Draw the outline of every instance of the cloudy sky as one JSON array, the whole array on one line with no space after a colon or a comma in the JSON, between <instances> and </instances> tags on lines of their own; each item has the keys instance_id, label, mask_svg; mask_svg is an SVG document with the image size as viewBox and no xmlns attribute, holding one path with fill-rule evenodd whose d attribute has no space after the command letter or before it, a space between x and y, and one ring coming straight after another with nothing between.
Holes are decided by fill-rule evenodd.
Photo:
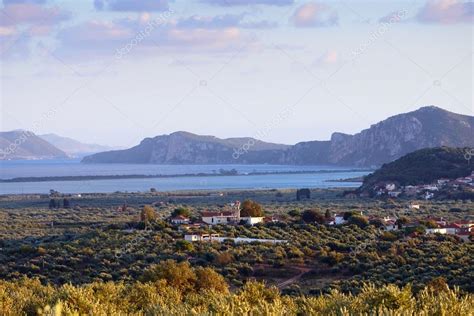
<instances>
[{"instance_id":1,"label":"cloudy sky","mask_svg":"<svg viewBox=\"0 0 474 316\"><path fill-rule=\"evenodd\" d=\"M473 2L460 0L370 1L348 0L336 1L262 0L3 0L0 16L1 81L1 130L26 129L40 134L51 132L89 142L128 147L137 143L143 138L182 130L221 137L253 136L269 141L291 144L303 140L328 139L333 131L355 133L389 116L433 104L454 112L473 115L472 86Z\"/></svg>"}]
</instances>

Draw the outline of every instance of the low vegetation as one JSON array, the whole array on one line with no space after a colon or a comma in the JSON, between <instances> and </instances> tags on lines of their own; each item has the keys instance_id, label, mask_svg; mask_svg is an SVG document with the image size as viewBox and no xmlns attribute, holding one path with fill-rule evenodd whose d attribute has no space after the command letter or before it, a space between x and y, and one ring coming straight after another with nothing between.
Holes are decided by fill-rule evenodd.
<instances>
[{"instance_id":1,"label":"low vegetation","mask_svg":"<svg viewBox=\"0 0 474 316\"><path fill-rule=\"evenodd\" d=\"M381 315L469 315L474 308L474 297L470 294L464 294L456 288L451 289L440 279L433 282L415 295L409 285L401 288L393 285L379 287L369 284L363 285L359 294L344 294L336 290L320 296L291 296L281 295L278 289L253 281L246 283L241 289L231 292L221 287L222 279L218 277L214 280L204 277L205 281L189 274L192 270L186 269L177 274L175 270L181 268L172 263L167 263L167 267L144 272L147 277L152 277L148 281L126 284L122 282L96 282L79 286L75 286L68 284L61 286L42 285L38 280L23 278L15 282L0 281L0 313L5 316L28 315L159 315Z\"/></svg>"}]
</instances>

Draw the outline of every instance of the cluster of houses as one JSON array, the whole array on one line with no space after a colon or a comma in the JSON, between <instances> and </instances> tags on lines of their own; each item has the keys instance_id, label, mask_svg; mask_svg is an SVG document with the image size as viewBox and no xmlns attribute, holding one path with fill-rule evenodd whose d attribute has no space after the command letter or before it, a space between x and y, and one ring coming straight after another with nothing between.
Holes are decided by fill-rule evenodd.
<instances>
[{"instance_id":1,"label":"cluster of houses","mask_svg":"<svg viewBox=\"0 0 474 316\"><path fill-rule=\"evenodd\" d=\"M388 196L394 198L398 197L402 195L409 197L415 197L415 196L424 198L426 200L432 199L439 190L444 189L456 189L465 187L474 188L474 172L469 176L465 177L461 177L454 180L450 179L438 179L435 183L423 185L417 185L399 186L394 183L388 183L377 185L374 190L376 196Z\"/></svg>"},{"instance_id":2,"label":"cluster of houses","mask_svg":"<svg viewBox=\"0 0 474 316\"><path fill-rule=\"evenodd\" d=\"M437 227L427 228L426 231L427 234L442 234L455 235L464 241L472 241L474 237L474 221L460 221L449 223L442 218L431 219L435 222Z\"/></svg>"},{"instance_id":3,"label":"cluster of houses","mask_svg":"<svg viewBox=\"0 0 474 316\"><path fill-rule=\"evenodd\" d=\"M201 228L216 225L237 225L242 224L253 225L261 223L277 222L281 220L277 216L267 217L255 217L241 216L240 202L230 203L230 209L221 211L207 211L201 212L200 220L194 221L187 217L182 215L176 216L169 219L172 224L179 225L182 230L189 230L193 228ZM391 216L379 217L371 216L367 218L369 222L378 221L382 230L389 231L395 231L409 227L418 227L428 222L430 223L429 227L425 229L425 234L444 234L455 235L465 241L469 241L473 240L474 234L474 221L461 221L449 223L442 218L429 218L423 221L413 221L406 223L400 223L399 219ZM278 243L286 243L286 240L258 239L238 237L236 238L222 237L217 234L190 233L185 235L185 240L193 242L200 241L211 241L222 242L226 240L232 240L236 243L266 242L275 244ZM326 219L326 225L342 225L349 222L347 215L342 213ZM409 210L419 210L421 205L413 203L409 205ZM363 211L356 215L363 215Z\"/></svg>"},{"instance_id":4,"label":"cluster of houses","mask_svg":"<svg viewBox=\"0 0 474 316\"><path fill-rule=\"evenodd\" d=\"M409 227L418 227L428 222L432 225L424 230L426 234L441 234L454 235L466 242L470 242L474 240L474 221L466 220L448 223L444 218L428 218L423 221L413 221L401 224L396 217L386 216L381 218L377 217L369 217L368 219L370 223L374 220L379 220L382 225L381 228L386 231L395 231ZM348 223L348 220L344 219L344 214L337 214L335 217L330 219L328 223L330 225L342 225ZM412 205L412 207L419 208L419 205Z\"/></svg>"}]
</instances>

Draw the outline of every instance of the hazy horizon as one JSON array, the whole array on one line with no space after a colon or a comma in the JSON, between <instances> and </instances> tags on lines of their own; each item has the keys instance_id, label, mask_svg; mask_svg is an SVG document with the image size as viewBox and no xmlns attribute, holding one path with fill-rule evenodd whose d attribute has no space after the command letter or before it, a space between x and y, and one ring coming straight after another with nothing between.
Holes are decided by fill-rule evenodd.
<instances>
[{"instance_id":1,"label":"hazy horizon","mask_svg":"<svg viewBox=\"0 0 474 316\"><path fill-rule=\"evenodd\" d=\"M125 147L137 145L143 138L183 131L222 138L253 137L269 142L288 144L311 140L328 140L333 132L354 134L390 116L415 110L423 106L434 105L455 113L473 115L472 96L472 34L473 2L456 0L374 1L212 0L191 1L143 0L136 1L122 0L69 1L53 0L3 0L0 14L1 82L1 130L25 129L40 134L53 133L87 143Z\"/></svg>"}]
</instances>

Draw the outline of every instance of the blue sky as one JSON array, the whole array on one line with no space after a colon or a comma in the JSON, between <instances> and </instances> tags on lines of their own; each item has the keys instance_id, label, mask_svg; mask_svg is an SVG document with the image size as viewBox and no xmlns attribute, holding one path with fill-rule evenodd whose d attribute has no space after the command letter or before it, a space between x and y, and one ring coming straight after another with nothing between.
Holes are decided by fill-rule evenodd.
<instances>
[{"instance_id":1,"label":"blue sky","mask_svg":"<svg viewBox=\"0 0 474 316\"><path fill-rule=\"evenodd\" d=\"M251 136L274 142L291 144L302 140L329 139L332 132L355 133L389 116L433 104L454 112L472 115L472 27L474 8L472 1L449 0L391 1L203 0L198 1L138 0L57 1L51 0L3 0L0 17L1 79L1 130L28 129L40 134L52 132L84 141L128 147L137 143L143 138L182 130L221 137Z\"/></svg>"}]
</instances>

